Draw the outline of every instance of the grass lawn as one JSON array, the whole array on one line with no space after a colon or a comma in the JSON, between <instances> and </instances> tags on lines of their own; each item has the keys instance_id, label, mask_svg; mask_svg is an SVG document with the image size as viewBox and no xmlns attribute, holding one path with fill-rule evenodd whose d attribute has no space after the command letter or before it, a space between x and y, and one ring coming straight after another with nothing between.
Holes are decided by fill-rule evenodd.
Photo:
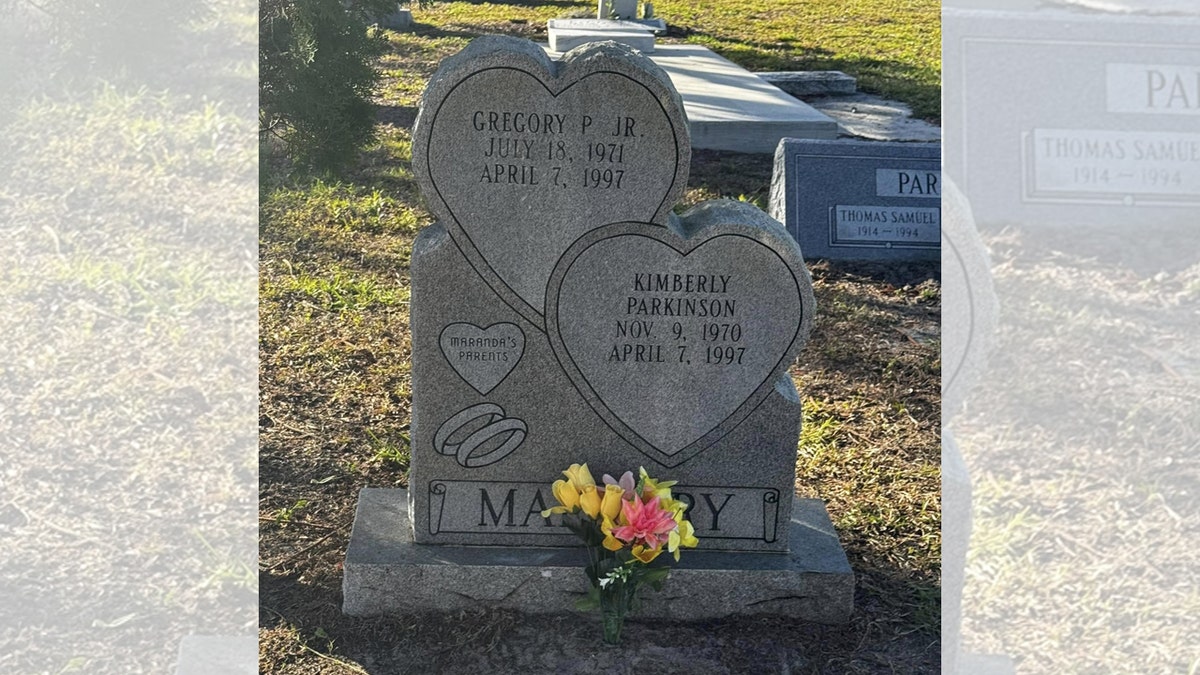
<instances>
[{"instance_id":1,"label":"grass lawn","mask_svg":"<svg viewBox=\"0 0 1200 675\"><path fill-rule=\"evenodd\" d=\"M442 672L587 670L681 672L936 672L939 658L940 537L939 468L940 291L937 265L896 267L817 264L812 267L819 312L812 340L791 372L806 403L796 476L797 494L825 498L858 578L855 615L848 627L825 627L756 619L636 626L622 651L600 650L596 623L526 618L483 609L458 615L362 620L341 615L341 567L358 489L405 485L409 456L408 264L414 236L430 219L411 175L411 125L425 81L442 58L461 49L473 35L501 32L539 39L547 18L589 11L591 4L556 1L530 5L446 3L415 12L420 28L416 34L389 34L390 50L381 60L379 137L344 178L323 180L267 170L260 192L260 381L261 667L264 672ZM840 68L859 76L863 87L909 101L922 116L937 117L937 3L764 2L656 4L657 12L678 28L671 38L706 44L752 69ZM685 204L726 195L763 203L771 177L771 157L695 151Z\"/></svg>"},{"instance_id":2,"label":"grass lawn","mask_svg":"<svg viewBox=\"0 0 1200 675\"><path fill-rule=\"evenodd\" d=\"M706 46L752 71L840 70L858 78L859 89L899 99L909 104L918 118L940 119L941 40L939 3L924 0L734 0L723 2L684 0L662 0L654 3L655 14L667 20L669 31L662 43L683 42ZM513 3L439 3L426 10L414 9L414 21L448 36L486 32L517 33L535 40L546 41L545 21L566 15L594 16L597 3L557 0L553 2Z\"/></svg>"}]
</instances>

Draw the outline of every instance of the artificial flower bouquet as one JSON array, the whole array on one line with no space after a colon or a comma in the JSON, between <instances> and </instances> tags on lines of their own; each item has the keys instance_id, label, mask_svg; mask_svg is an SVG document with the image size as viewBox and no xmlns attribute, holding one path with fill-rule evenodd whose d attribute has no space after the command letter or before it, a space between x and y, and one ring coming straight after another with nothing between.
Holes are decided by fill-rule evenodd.
<instances>
[{"instance_id":1,"label":"artificial flower bouquet","mask_svg":"<svg viewBox=\"0 0 1200 675\"><path fill-rule=\"evenodd\" d=\"M543 517L561 513L563 524L584 541L589 554L589 563L585 569L591 585L588 595L577 603L578 609L601 609L605 642L618 644L625 616L635 605L637 590L644 582L659 591L669 572L669 566L649 566L666 549L678 562L681 548L694 548L698 543L692 524L683 516L688 504L672 498L671 489L676 481L658 481L650 477L644 468L639 468L640 477L635 481L632 472L626 472L618 481L605 473L602 488L596 484L586 464L574 464L564 472L567 480L556 480L551 490L559 504L542 512Z\"/></svg>"}]
</instances>

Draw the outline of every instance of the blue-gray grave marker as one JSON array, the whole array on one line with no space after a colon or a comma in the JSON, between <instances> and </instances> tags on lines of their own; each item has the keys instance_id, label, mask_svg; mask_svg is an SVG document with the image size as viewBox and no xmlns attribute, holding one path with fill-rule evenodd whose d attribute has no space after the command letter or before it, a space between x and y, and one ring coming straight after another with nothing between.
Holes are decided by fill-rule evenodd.
<instances>
[{"instance_id":1,"label":"blue-gray grave marker","mask_svg":"<svg viewBox=\"0 0 1200 675\"><path fill-rule=\"evenodd\" d=\"M940 256L941 222L941 195L940 148L935 144L896 143L784 139L777 148L770 202L771 216L783 223L801 247L804 258L894 261L938 260Z\"/></svg>"}]
</instances>

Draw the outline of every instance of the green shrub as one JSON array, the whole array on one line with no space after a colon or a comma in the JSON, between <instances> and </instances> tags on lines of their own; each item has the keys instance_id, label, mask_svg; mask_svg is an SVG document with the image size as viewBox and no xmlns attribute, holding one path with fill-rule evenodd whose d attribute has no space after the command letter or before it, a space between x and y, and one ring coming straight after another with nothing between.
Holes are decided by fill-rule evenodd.
<instances>
[{"instance_id":1,"label":"green shrub","mask_svg":"<svg viewBox=\"0 0 1200 675\"><path fill-rule=\"evenodd\" d=\"M382 36L369 25L377 18L397 9L395 0L261 0L260 5L260 130L282 141L293 162L329 171L345 165L374 134L374 111L370 98L379 76L371 63L383 48Z\"/></svg>"}]
</instances>

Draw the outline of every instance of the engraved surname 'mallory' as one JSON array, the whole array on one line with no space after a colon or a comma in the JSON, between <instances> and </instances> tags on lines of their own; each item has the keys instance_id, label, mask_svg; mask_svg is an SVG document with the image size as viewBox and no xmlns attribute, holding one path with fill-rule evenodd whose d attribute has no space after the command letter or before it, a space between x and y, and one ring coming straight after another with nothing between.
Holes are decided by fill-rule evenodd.
<instances>
[{"instance_id":1,"label":"engraved surname 'mallory'","mask_svg":"<svg viewBox=\"0 0 1200 675\"><path fill-rule=\"evenodd\" d=\"M512 487L496 495L485 487L479 487L479 517L476 528L526 528L537 524L540 519L542 527L560 527L549 518L542 518L540 513L547 508L545 499L539 487L532 493L518 496L519 488ZM675 497L688 504L688 516L698 531L710 533L721 532L720 516L737 494L729 492L699 492L699 498L690 492L676 492Z\"/></svg>"}]
</instances>

